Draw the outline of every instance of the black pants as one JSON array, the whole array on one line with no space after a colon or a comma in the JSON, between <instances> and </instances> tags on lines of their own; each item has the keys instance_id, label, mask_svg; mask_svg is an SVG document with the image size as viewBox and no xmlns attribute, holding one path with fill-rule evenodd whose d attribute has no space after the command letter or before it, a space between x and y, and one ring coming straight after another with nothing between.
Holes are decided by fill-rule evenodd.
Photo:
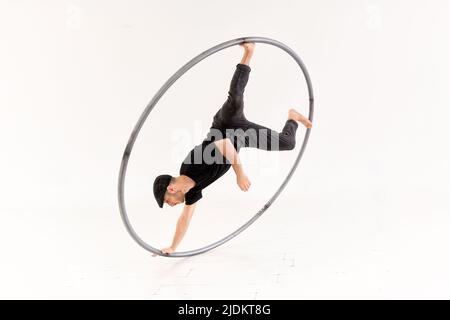
<instances>
[{"instance_id":1,"label":"black pants","mask_svg":"<svg viewBox=\"0 0 450 320\"><path fill-rule=\"evenodd\" d=\"M227 100L215 115L208 135L208 139L217 140L218 136L222 138L230 138L238 152L241 147L251 147L269 151L276 151L291 150L295 148L296 140L296 131L298 127L298 123L294 120L287 120L281 132L278 132L266 127L247 120L244 114L244 100L243 96L251 69L248 65L238 63L231 81Z\"/></svg>"}]
</instances>

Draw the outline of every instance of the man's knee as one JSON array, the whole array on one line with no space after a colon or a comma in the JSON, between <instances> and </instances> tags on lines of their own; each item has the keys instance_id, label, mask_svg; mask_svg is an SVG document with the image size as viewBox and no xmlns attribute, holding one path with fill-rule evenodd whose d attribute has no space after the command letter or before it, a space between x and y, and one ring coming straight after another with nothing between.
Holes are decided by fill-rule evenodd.
<instances>
[{"instance_id":1,"label":"man's knee","mask_svg":"<svg viewBox=\"0 0 450 320\"><path fill-rule=\"evenodd\" d=\"M287 151L295 149L296 144L295 140L291 139L285 141L282 142L282 144L280 140L280 150L283 151Z\"/></svg>"}]
</instances>

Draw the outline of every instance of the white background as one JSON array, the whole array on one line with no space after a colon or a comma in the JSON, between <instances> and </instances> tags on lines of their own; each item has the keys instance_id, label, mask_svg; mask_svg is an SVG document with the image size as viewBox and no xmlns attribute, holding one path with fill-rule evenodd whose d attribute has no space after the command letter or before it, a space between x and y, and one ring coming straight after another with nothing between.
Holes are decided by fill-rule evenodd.
<instances>
[{"instance_id":1,"label":"white background","mask_svg":"<svg viewBox=\"0 0 450 320\"><path fill-rule=\"evenodd\" d=\"M449 216L450 174L448 138L450 50L448 38L450 3L444 0L426 1L329 0L307 1L0 1L0 152L0 298L28 298L249 299L450 298ZM243 36L261 36L277 39L298 52L311 73L316 99L314 126L304 158L284 192L257 223L229 243L205 255L180 259L154 258L132 241L122 224L117 203L117 180L121 158L132 128L152 96L175 71L194 56L218 43ZM175 176L186 153L205 136L214 114L226 99L229 82L243 50L236 46L220 52L197 65L170 89L151 114L136 143L130 161L126 187L127 207L134 227L141 237L156 247L169 246L181 207L158 209L151 191L154 176L165 172ZM179 251L197 248L225 236L250 218L277 189L299 151L300 143L293 152L278 153L250 150L240 152L253 186L248 194L239 191L232 171L206 190ZM283 50L257 43L246 93L246 116L253 121L280 131L291 106L307 113L306 86L295 62ZM305 132L299 128L298 142Z\"/></svg>"}]
</instances>

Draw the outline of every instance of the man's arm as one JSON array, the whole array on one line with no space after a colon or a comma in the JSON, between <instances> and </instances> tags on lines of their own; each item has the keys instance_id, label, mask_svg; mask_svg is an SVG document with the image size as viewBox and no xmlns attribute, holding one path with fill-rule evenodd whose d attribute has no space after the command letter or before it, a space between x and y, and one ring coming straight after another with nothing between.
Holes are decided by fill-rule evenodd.
<instances>
[{"instance_id":1,"label":"man's arm","mask_svg":"<svg viewBox=\"0 0 450 320\"><path fill-rule=\"evenodd\" d=\"M248 191L249 187L250 187L251 183L248 178L245 174L243 170L239 155L234 146L229 138L225 138L220 140L214 141L215 144L219 150L231 164L235 173L237 178L237 182L242 191Z\"/></svg>"},{"instance_id":2,"label":"man's arm","mask_svg":"<svg viewBox=\"0 0 450 320\"><path fill-rule=\"evenodd\" d=\"M194 204L190 205L185 205L181 214L177 222L176 229L171 246L167 248L161 249L165 253L171 253L175 252L176 249L180 243L184 236L188 228L190 221L195 210L196 204L195 202Z\"/></svg>"}]
</instances>

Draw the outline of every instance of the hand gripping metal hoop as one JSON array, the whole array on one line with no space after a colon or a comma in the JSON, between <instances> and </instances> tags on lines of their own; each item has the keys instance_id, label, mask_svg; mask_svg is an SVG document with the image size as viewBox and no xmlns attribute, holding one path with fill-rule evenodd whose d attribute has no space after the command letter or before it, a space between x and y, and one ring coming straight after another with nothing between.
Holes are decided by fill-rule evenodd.
<instances>
[{"instance_id":1,"label":"hand gripping metal hoop","mask_svg":"<svg viewBox=\"0 0 450 320\"><path fill-rule=\"evenodd\" d=\"M118 197L120 213L124 224L131 237L143 248L157 255L168 257L182 257L191 256L203 253L213 249L227 242L242 232L261 216L270 206L276 199L287 184L295 171L301 159L304 152L310 135L311 129L306 130L302 145L297 157L292 167L288 173L285 179L272 197L268 201L252 218L239 228L224 238L204 247L194 250L169 254L165 254L160 250L151 246L142 240L133 229L127 215L124 197L124 186L126 174L126 170L133 146L142 127L148 116L159 100L164 94L181 76L198 63L209 56L215 53L235 45L245 42L265 43L280 48L289 54L297 63L303 73L308 88L309 100L309 120L313 121L314 101L312 85L307 69L300 58L294 51L284 44L276 40L262 37L243 37L221 43L201 53L188 62L183 66L168 79L151 100L143 112L133 130L127 144L122 158L119 175L118 188Z\"/></svg>"}]
</instances>

